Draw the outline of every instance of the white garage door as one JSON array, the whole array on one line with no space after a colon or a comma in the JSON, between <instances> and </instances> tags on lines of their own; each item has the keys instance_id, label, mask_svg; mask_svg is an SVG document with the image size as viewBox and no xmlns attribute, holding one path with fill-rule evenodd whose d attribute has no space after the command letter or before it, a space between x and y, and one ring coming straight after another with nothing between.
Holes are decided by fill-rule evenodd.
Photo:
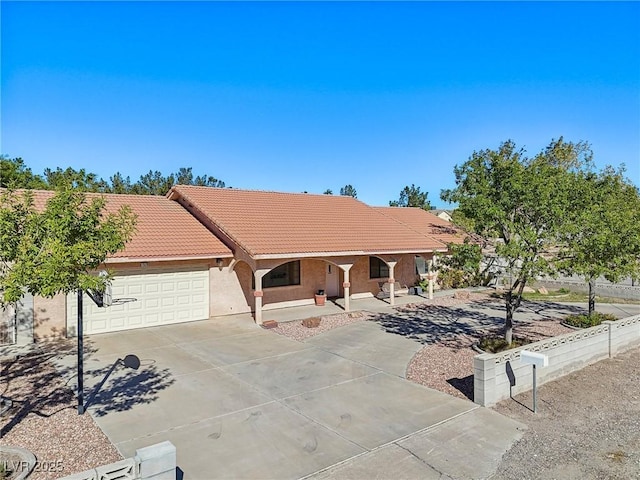
<instances>
[{"instance_id":1,"label":"white garage door","mask_svg":"<svg viewBox=\"0 0 640 480\"><path fill-rule=\"evenodd\" d=\"M83 331L88 334L109 332L206 319L209 317L209 272L205 266L200 269L174 270L137 269L131 272L117 272L112 281L113 305L106 308L100 308L85 294L83 301ZM69 334L75 334L77 322L77 294L70 294L67 298L67 323Z\"/></svg>"}]
</instances>

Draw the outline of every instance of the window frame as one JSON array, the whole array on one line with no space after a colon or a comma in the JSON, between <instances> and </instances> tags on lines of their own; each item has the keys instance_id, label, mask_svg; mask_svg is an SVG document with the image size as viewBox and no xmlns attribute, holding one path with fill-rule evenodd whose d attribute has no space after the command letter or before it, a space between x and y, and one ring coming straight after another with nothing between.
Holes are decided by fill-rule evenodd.
<instances>
[{"instance_id":1,"label":"window frame","mask_svg":"<svg viewBox=\"0 0 640 480\"><path fill-rule=\"evenodd\" d=\"M274 268L262 277L262 289L298 286L301 286L301 264L300 260L294 260L280 265ZM288 279L288 283L280 284L271 284L269 283L280 279L274 279L270 277L275 274L276 275L283 275ZM255 291L255 277L252 282L252 287ZM283 274L278 272L282 270L287 270Z\"/></svg>"},{"instance_id":2,"label":"window frame","mask_svg":"<svg viewBox=\"0 0 640 480\"><path fill-rule=\"evenodd\" d=\"M369 279L382 279L389 278L389 266L384 261L377 257L371 256L369 258Z\"/></svg>"}]
</instances>

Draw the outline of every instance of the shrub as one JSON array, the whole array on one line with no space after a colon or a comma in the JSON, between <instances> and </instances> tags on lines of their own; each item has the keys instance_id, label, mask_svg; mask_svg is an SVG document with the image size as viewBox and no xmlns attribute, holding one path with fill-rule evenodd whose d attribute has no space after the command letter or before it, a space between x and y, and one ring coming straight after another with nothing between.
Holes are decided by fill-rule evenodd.
<instances>
[{"instance_id":1,"label":"shrub","mask_svg":"<svg viewBox=\"0 0 640 480\"><path fill-rule=\"evenodd\" d=\"M447 269L440 272L438 276L438 281L442 289L463 288L468 287L470 283L465 272L461 270L453 269Z\"/></svg>"},{"instance_id":2,"label":"shrub","mask_svg":"<svg viewBox=\"0 0 640 480\"><path fill-rule=\"evenodd\" d=\"M591 315L586 314L574 315L570 315L565 318L564 322L569 325L580 328L587 328L599 325L604 321L614 321L618 318L611 314L606 314L599 312L595 312Z\"/></svg>"},{"instance_id":3,"label":"shrub","mask_svg":"<svg viewBox=\"0 0 640 480\"><path fill-rule=\"evenodd\" d=\"M527 340L519 338L514 338L511 344L507 344L503 337L482 337L478 345L480 349L486 352L493 353L497 353L514 348L520 347L531 342Z\"/></svg>"}]
</instances>

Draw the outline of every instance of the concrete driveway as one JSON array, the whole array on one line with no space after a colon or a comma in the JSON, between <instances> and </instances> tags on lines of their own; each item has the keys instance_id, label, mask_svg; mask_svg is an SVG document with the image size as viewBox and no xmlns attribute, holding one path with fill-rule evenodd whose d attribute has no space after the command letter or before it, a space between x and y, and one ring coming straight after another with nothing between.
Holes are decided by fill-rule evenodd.
<instances>
[{"instance_id":1,"label":"concrete driveway","mask_svg":"<svg viewBox=\"0 0 640 480\"><path fill-rule=\"evenodd\" d=\"M404 380L404 369L421 343L388 332L377 322L364 322L336 329L300 343L258 328L249 317L237 317L93 336L88 338L85 383L92 416L124 456L131 456L137 448L168 440L177 446L178 464L186 479L231 478L235 479L338 478L487 478L494 472L502 455L521 434L524 426L465 400L458 399ZM129 353L141 358L141 367L135 372L115 363Z\"/></svg>"}]
</instances>

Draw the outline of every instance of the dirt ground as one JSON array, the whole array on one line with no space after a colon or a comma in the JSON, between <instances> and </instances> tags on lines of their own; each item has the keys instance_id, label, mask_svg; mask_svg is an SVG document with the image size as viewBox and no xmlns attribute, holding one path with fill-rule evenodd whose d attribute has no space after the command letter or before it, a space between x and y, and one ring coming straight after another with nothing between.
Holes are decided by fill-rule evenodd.
<instances>
[{"instance_id":1,"label":"dirt ground","mask_svg":"<svg viewBox=\"0 0 640 480\"><path fill-rule=\"evenodd\" d=\"M532 393L527 392L498 404L494 409L529 426L528 432L505 455L496 475L492 478L497 480L516 479L574 479L578 480L599 479L640 479L640 349L636 348L611 359L604 360L552 382L542 385L538 390L538 413L534 414L529 409L532 405Z\"/></svg>"}]
</instances>

